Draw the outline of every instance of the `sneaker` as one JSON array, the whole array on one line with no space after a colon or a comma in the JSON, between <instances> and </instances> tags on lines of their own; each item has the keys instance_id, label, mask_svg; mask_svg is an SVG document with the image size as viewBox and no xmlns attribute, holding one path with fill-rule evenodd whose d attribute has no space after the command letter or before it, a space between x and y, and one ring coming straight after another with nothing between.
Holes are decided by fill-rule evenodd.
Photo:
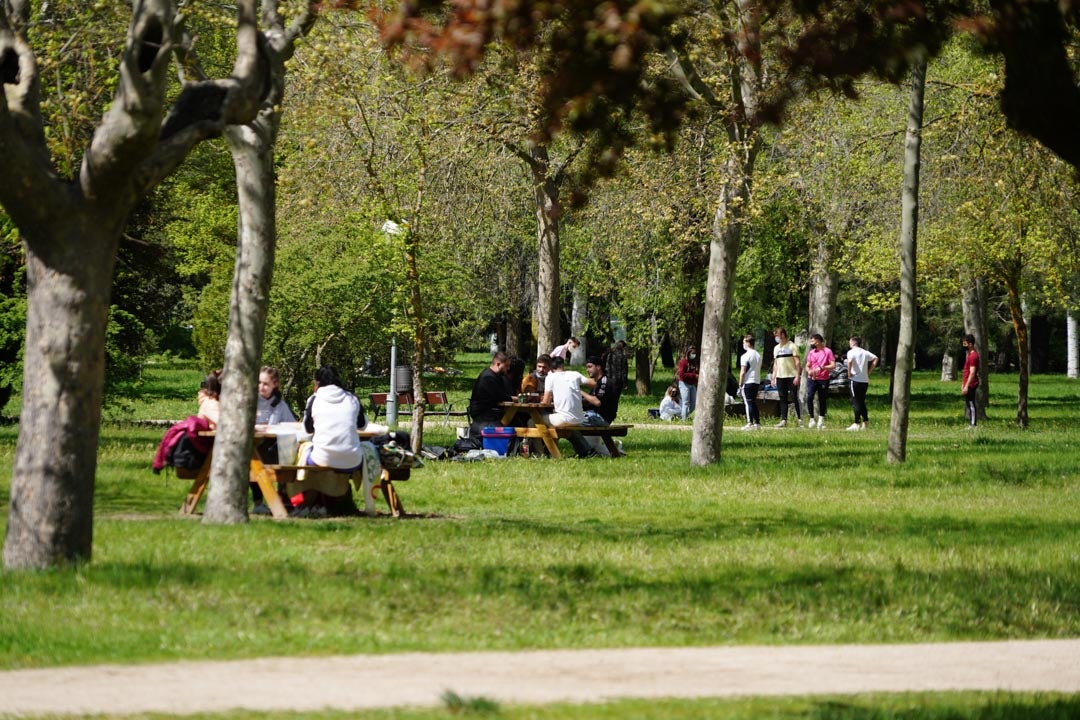
<instances>
[{"instance_id":1,"label":"sneaker","mask_svg":"<svg viewBox=\"0 0 1080 720\"><path fill-rule=\"evenodd\" d=\"M797 426L801 429L804 425L802 418L800 416L797 421Z\"/></svg>"},{"instance_id":2,"label":"sneaker","mask_svg":"<svg viewBox=\"0 0 1080 720\"><path fill-rule=\"evenodd\" d=\"M860 425L859 423L854 423L845 429L848 431L858 431L863 429Z\"/></svg>"},{"instance_id":3,"label":"sneaker","mask_svg":"<svg viewBox=\"0 0 1080 720\"><path fill-rule=\"evenodd\" d=\"M825 428L825 420L823 417L818 420L817 427L816 425L817 429L821 430Z\"/></svg>"},{"instance_id":4,"label":"sneaker","mask_svg":"<svg viewBox=\"0 0 1080 720\"><path fill-rule=\"evenodd\" d=\"M749 431L754 429L754 425L750 423L748 423L742 427L741 430L744 431Z\"/></svg>"},{"instance_id":5,"label":"sneaker","mask_svg":"<svg viewBox=\"0 0 1080 720\"><path fill-rule=\"evenodd\" d=\"M777 428L784 428L788 425L786 420L782 420L775 424L776 429Z\"/></svg>"},{"instance_id":6,"label":"sneaker","mask_svg":"<svg viewBox=\"0 0 1080 720\"><path fill-rule=\"evenodd\" d=\"M754 423L752 429L755 430L759 430L762 428L761 427L760 423Z\"/></svg>"},{"instance_id":7,"label":"sneaker","mask_svg":"<svg viewBox=\"0 0 1080 720\"><path fill-rule=\"evenodd\" d=\"M251 515L268 516L272 515L272 511L265 502L261 502L255 505L254 505L251 511Z\"/></svg>"}]
</instances>

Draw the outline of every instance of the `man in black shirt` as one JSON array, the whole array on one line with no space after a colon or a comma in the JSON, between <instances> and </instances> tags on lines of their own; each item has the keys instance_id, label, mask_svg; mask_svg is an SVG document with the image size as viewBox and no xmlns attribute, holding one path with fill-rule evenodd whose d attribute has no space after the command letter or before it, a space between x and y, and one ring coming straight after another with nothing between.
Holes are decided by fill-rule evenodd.
<instances>
[{"instance_id":1,"label":"man in black shirt","mask_svg":"<svg viewBox=\"0 0 1080 720\"><path fill-rule=\"evenodd\" d=\"M586 364L586 370L589 377L596 383L591 393L581 393L586 411L585 425L608 425L613 422L616 416L619 398L618 392L610 378L605 373L604 365L600 356L588 356Z\"/></svg>"},{"instance_id":2,"label":"man in black shirt","mask_svg":"<svg viewBox=\"0 0 1080 720\"><path fill-rule=\"evenodd\" d=\"M469 412L472 419L471 432L479 438L483 427L499 425L505 410L499 403L513 400L513 396L508 376L509 359L505 352L499 351L494 354L490 366L482 371L474 384L469 406Z\"/></svg>"}]
</instances>

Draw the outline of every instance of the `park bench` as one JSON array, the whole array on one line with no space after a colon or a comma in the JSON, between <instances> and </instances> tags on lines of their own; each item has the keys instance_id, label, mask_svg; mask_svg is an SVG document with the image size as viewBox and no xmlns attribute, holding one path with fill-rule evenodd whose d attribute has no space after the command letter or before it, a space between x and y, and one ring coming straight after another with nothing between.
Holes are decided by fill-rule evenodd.
<instances>
[{"instance_id":1,"label":"park bench","mask_svg":"<svg viewBox=\"0 0 1080 720\"><path fill-rule=\"evenodd\" d=\"M390 393L386 392L376 392L369 395L370 405L371 403L372 420L377 421L380 413L384 412L387 405ZM399 412L411 412L411 408L414 403L414 395L410 392L399 392L397 396L397 401Z\"/></svg>"},{"instance_id":2,"label":"park bench","mask_svg":"<svg viewBox=\"0 0 1080 720\"><path fill-rule=\"evenodd\" d=\"M448 399L446 391L426 391L424 394L428 411L443 417L443 427L449 426L450 417L469 417L468 410L454 410L452 405Z\"/></svg>"}]
</instances>

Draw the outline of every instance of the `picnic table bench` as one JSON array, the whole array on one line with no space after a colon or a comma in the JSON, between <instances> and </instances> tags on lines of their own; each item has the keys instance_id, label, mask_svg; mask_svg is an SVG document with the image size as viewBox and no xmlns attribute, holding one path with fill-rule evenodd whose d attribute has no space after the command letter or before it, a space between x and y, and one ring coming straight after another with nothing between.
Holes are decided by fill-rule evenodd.
<instances>
[{"instance_id":1,"label":"picnic table bench","mask_svg":"<svg viewBox=\"0 0 1080 720\"><path fill-rule=\"evenodd\" d=\"M260 486L265 501L275 519L288 518L288 513L278 494L278 482L282 481L302 484L304 480L299 479L297 473L301 470L341 475L346 488L350 482L363 493L366 514L375 515L374 498L377 491L381 492L393 516L400 517L405 510L392 483L409 480L411 467L393 468L383 466L378 483L362 478L362 470L346 471L321 466L303 465L264 464L258 454L258 443L255 443L249 469L249 481ZM177 468L177 478L192 479L193 483L180 509L180 513L187 515L193 514L208 485L213 453L213 445L201 467L196 470ZM277 437L256 432L256 438ZM201 435L212 437L216 434L212 431ZM372 437L370 433L361 433L361 437Z\"/></svg>"},{"instance_id":2,"label":"picnic table bench","mask_svg":"<svg viewBox=\"0 0 1080 720\"><path fill-rule=\"evenodd\" d=\"M503 426L509 426L515 415L520 412L527 412L533 424L528 427L514 427L515 433L518 438L536 438L542 440L550 456L556 459L563 457L558 448L558 438L567 439L574 431L586 436L592 436L601 438L612 457L618 457L621 453L613 438L626 436L633 425L623 424L600 426L567 425L559 426L550 426L544 414L554 406L537 402L512 402L500 403L504 410L502 421Z\"/></svg>"}]
</instances>

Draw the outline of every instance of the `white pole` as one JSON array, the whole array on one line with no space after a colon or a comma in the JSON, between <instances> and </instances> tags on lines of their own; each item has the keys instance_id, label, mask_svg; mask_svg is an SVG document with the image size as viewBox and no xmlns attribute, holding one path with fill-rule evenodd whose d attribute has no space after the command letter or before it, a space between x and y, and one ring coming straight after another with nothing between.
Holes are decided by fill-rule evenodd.
<instances>
[{"instance_id":1,"label":"white pole","mask_svg":"<svg viewBox=\"0 0 1080 720\"><path fill-rule=\"evenodd\" d=\"M1078 351L1077 322L1076 312L1070 309L1067 313L1067 377L1072 378L1076 378L1080 377L1080 359Z\"/></svg>"},{"instance_id":2,"label":"white pole","mask_svg":"<svg viewBox=\"0 0 1080 720\"><path fill-rule=\"evenodd\" d=\"M396 336L392 340L390 359L390 390L387 401L387 424L392 429L396 429L397 425L397 414L398 409L397 400L396 375Z\"/></svg>"}]
</instances>

